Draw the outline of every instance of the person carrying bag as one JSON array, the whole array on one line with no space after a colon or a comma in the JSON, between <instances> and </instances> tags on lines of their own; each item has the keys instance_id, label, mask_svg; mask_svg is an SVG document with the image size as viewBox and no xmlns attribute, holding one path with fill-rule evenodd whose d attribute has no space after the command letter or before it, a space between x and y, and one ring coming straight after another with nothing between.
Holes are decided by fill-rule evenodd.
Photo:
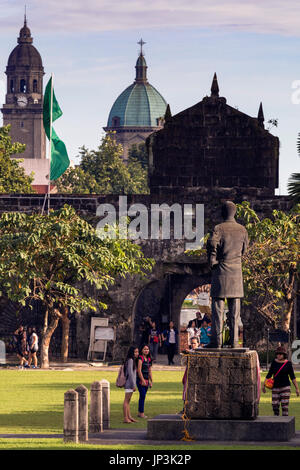
<instances>
[{"instance_id":1,"label":"person carrying bag","mask_svg":"<svg viewBox=\"0 0 300 470\"><path fill-rule=\"evenodd\" d=\"M300 395L298 386L294 372L293 367L291 362L287 360L287 354L284 348L280 347L275 352L275 358L272 363L266 377L263 387L263 393L266 393L266 388L270 388L272 391L272 406L274 415L279 417L280 411L280 404L282 409L282 416L288 416L289 401L291 393L290 378L295 386L297 396Z\"/></svg>"}]
</instances>

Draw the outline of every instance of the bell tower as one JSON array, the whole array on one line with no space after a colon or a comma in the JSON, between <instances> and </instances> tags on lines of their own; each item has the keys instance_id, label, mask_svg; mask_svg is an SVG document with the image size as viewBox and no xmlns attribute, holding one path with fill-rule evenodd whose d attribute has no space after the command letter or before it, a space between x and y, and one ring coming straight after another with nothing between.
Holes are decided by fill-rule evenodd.
<instances>
[{"instance_id":1,"label":"bell tower","mask_svg":"<svg viewBox=\"0 0 300 470\"><path fill-rule=\"evenodd\" d=\"M17 141L26 145L25 151L17 158L32 159L46 159L46 140L43 125L43 80L44 70L41 57L37 50L33 45L33 40L30 30L27 25L26 14L24 20L24 24L20 31L18 39L18 45L14 48L9 57L6 69L7 81L7 90L5 102L1 110L3 114L3 125L11 124L11 136L13 141Z\"/></svg>"}]
</instances>

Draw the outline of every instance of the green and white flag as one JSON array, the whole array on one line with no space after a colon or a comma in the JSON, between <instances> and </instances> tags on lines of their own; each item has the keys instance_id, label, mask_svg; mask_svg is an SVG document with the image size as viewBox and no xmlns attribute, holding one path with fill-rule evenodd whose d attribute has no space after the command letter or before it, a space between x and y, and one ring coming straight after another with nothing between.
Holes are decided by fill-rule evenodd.
<instances>
[{"instance_id":1,"label":"green and white flag","mask_svg":"<svg viewBox=\"0 0 300 470\"><path fill-rule=\"evenodd\" d=\"M50 180L57 180L66 170L69 167L70 163L64 142L58 137L51 124L63 114L56 99L53 88L53 77L51 76L46 86L43 105L43 121L45 132L50 142L51 139L50 173ZM52 103L52 109L50 108Z\"/></svg>"}]
</instances>

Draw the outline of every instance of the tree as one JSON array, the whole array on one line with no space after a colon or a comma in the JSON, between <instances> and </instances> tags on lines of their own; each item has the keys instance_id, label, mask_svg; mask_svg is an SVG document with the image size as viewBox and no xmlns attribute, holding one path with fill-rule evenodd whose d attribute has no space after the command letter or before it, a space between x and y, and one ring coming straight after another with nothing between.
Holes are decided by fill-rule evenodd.
<instances>
[{"instance_id":1,"label":"tree","mask_svg":"<svg viewBox=\"0 0 300 470\"><path fill-rule=\"evenodd\" d=\"M100 194L100 187L97 182L94 176L88 172L86 172L79 166L74 167L69 167L63 174L56 182L56 185L58 193L86 194Z\"/></svg>"},{"instance_id":2,"label":"tree","mask_svg":"<svg viewBox=\"0 0 300 470\"><path fill-rule=\"evenodd\" d=\"M140 162L141 165L143 169L148 170L149 164L147 151L145 143L138 144L140 145L135 144L131 146L128 153L129 157L129 162L132 158L132 160Z\"/></svg>"},{"instance_id":3,"label":"tree","mask_svg":"<svg viewBox=\"0 0 300 470\"><path fill-rule=\"evenodd\" d=\"M9 134L11 125L0 127L0 193L35 193L35 191L31 185L34 179L33 173L29 176L26 175L24 169L20 166L20 162L15 158L11 158L11 156L24 152L25 148L25 145L20 143L12 143L11 138Z\"/></svg>"},{"instance_id":4,"label":"tree","mask_svg":"<svg viewBox=\"0 0 300 470\"><path fill-rule=\"evenodd\" d=\"M128 162L127 167L130 175L135 185L134 194L149 194L148 177L148 170L149 166L148 161L148 156L145 143L138 144L140 145L135 144L129 149L128 156Z\"/></svg>"},{"instance_id":5,"label":"tree","mask_svg":"<svg viewBox=\"0 0 300 470\"><path fill-rule=\"evenodd\" d=\"M57 186L58 192L65 193L98 194L137 194L149 192L147 184L147 170L144 169L139 159L133 156L129 158L128 166L122 159L123 149L121 145L117 144L112 134L106 134L97 150L89 150L83 146L80 149L81 162L77 167L68 169L57 181Z\"/></svg>"},{"instance_id":6,"label":"tree","mask_svg":"<svg viewBox=\"0 0 300 470\"><path fill-rule=\"evenodd\" d=\"M297 292L297 283L300 273L299 256L300 234L300 205L295 206L289 213L277 210L272 210L272 217L260 219L247 201L237 205L237 215L245 226L248 232L250 244L247 252L243 259L243 272L245 291L245 301L249 303L255 302L255 307L260 314L276 326L288 331L290 327L291 317Z\"/></svg>"},{"instance_id":7,"label":"tree","mask_svg":"<svg viewBox=\"0 0 300 470\"><path fill-rule=\"evenodd\" d=\"M150 270L153 264L152 260L146 259L138 246L128 240L99 237L96 229L78 215L72 207L65 205L61 210L50 211L49 215L17 213L3 213L0 218L0 280L1 294L24 306L32 306L33 301L40 301L44 306L45 312L41 343L41 367L45 368L49 367L49 347L52 335L61 319L65 328L63 339L68 336L68 313L107 308L105 303L87 295L81 285L85 283L99 291L107 290L118 276L124 277L129 274L143 275ZM63 357L68 357L66 348Z\"/></svg>"}]
</instances>

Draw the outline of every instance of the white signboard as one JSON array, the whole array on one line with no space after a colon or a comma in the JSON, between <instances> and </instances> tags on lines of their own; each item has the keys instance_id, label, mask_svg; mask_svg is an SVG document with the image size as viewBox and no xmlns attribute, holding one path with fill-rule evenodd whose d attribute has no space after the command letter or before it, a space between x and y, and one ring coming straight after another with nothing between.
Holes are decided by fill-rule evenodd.
<instances>
[{"instance_id":1,"label":"white signboard","mask_svg":"<svg viewBox=\"0 0 300 470\"><path fill-rule=\"evenodd\" d=\"M95 328L95 335L94 337L95 341L98 340L105 340L107 341L114 340L115 333L113 328L103 327L98 326L96 327Z\"/></svg>"},{"instance_id":2,"label":"white signboard","mask_svg":"<svg viewBox=\"0 0 300 470\"><path fill-rule=\"evenodd\" d=\"M210 294L207 292L200 292L198 296L198 305L207 306L209 306L209 298Z\"/></svg>"}]
</instances>

